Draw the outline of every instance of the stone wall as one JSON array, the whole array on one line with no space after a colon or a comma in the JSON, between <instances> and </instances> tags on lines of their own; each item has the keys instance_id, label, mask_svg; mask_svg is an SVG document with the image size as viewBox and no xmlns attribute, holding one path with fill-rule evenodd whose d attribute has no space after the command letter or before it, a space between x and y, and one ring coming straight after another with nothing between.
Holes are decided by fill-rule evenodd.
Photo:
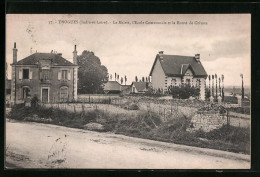
<instances>
[{"instance_id":1,"label":"stone wall","mask_svg":"<svg viewBox=\"0 0 260 177\"><path fill-rule=\"evenodd\" d=\"M199 111L192 117L190 125L187 131L192 132L199 130L201 130L205 132L209 132L215 129L221 128L221 127L227 123L226 114L220 114L219 111L215 111L211 110L212 111Z\"/></svg>"}]
</instances>

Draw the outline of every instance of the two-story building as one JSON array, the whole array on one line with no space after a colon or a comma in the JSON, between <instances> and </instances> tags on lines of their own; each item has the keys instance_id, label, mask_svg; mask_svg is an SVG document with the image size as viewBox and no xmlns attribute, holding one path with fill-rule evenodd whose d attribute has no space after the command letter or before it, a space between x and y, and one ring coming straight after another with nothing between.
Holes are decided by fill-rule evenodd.
<instances>
[{"instance_id":1,"label":"two-story building","mask_svg":"<svg viewBox=\"0 0 260 177\"><path fill-rule=\"evenodd\" d=\"M68 101L77 100L77 90L78 72L77 57L76 44L73 53L73 63L63 58L61 53L35 53L21 60L17 61L17 52L16 43L14 43L13 54L12 72L11 87L11 104L23 103L27 98L31 98L37 96L40 101L45 103L52 102L61 102Z\"/></svg>"},{"instance_id":2,"label":"two-story building","mask_svg":"<svg viewBox=\"0 0 260 177\"><path fill-rule=\"evenodd\" d=\"M165 92L167 91L169 86L179 86L182 84L188 84L192 86L200 88L200 99L205 101L205 94L206 82L207 74L201 62L199 53L194 56L167 55L163 54L163 51L160 51L156 56L152 67L150 73L151 78L152 76L152 85L153 89L159 89Z\"/></svg>"}]
</instances>

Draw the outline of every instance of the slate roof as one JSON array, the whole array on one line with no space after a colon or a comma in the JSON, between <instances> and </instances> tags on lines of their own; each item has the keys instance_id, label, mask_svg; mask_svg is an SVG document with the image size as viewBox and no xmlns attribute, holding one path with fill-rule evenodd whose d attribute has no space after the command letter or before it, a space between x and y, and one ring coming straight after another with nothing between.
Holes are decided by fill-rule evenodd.
<instances>
[{"instance_id":1,"label":"slate roof","mask_svg":"<svg viewBox=\"0 0 260 177\"><path fill-rule=\"evenodd\" d=\"M132 84L136 86L134 87L138 90L136 91L144 91L146 88L146 83L148 82L134 82Z\"/></svg>"},{"instance_id":2,"label":"slate roof","mask_svg":"<svg viewBox=\"0 0 260 177\"><path fill-rule=\"evenodd\" d=\"M179 76L183 76L188 68L190 67L194 74L194 76L205 77L207 76L207 74L201 62L197 62L194 56L190 56L170 55L166 55L162 54L162 55L157 54L157 55L153 64L152 68L150 72L150 77L152 74L152 72L154 68L156 61L159 60L164 72L166 76L170 77Z\"/></svg>"},{"instance_id":3,"label":"slate roof","mask_svg":"<svg viewBox=\"0 0 260 177\"><path fill-rule=\"evenodd\" d=\"M109 81L105 83L104 84L104 91L120 91L120 84L116 81Z\"/></svg>"},{"instance_id":4,"label":"slate roof","mask_svg":"<svg viewBox=\"0 0 260 177\"><path fill-rule=\"evenodd\" d=\"M42 59L52 59L52 63L55 65L62 66L78 66L74 64L67 60L61 56L57 54L51 53L35 53L21 60L17 61L18 62L11 64L14 65L33 65L38 64L39 60Z\"/></svg>"}]
</instances>

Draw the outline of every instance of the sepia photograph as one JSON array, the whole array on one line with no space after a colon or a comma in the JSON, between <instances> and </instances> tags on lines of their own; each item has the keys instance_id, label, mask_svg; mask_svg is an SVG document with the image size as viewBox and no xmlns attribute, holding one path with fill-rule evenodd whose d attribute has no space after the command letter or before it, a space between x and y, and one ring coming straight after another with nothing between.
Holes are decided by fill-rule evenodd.
<instances>
[{"instance_id":1,"label":"sepia photograph","mask_svg":"<svg viewBox=\"0 0 260 177\"><path fill-rule=\"evenodd\" d=\"M5 117L5 168L10 169L251 169L251 14L245 14L6 14L6 36Z\"/></svg>"}]
</instances>

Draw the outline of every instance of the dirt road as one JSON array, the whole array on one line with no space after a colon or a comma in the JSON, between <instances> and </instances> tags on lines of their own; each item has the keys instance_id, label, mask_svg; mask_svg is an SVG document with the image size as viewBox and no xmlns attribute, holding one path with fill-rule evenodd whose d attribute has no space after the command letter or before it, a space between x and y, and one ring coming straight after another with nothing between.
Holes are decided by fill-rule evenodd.
<instances>
[{"instance_id":1,"label":"dirt road","mask_svg":"<svg viewBox=\"0 0 260 177\"><path fill-rule=\"evenodd\" d=\"M95 168L124 169L128 168L133 169L246 169L250 168L250 156L246 155L227 152L208 149L199 148L141 139L129 137L121 135L116 135L112 133L101 133L52 125L46 124L23 122L16 122L12 120L7 120L6 125L6 161L9 168L15 167L26 168Z\"/></svg>"}]
</instances>

